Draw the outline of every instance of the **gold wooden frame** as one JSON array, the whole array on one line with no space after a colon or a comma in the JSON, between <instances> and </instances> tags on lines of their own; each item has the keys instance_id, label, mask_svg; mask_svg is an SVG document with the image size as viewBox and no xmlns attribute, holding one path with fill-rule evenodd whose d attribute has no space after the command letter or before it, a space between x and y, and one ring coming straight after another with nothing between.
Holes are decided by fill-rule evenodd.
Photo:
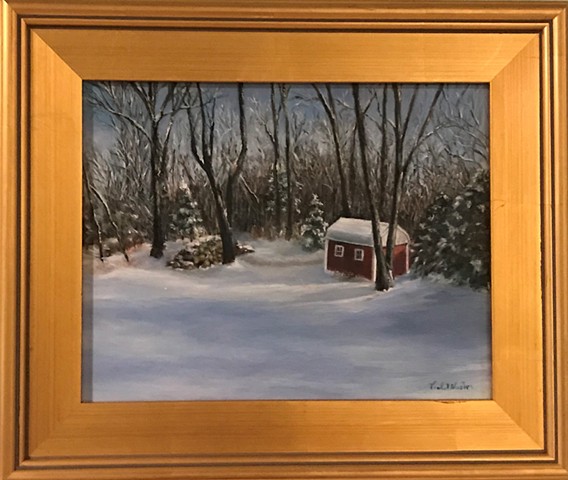
<instances>
[{"instance_id":1,"label":"gold wooden frame","mask_svg":"<svg viewBox=\"0 0 568 480\"><path fill-rule=\"evenodd\" d=\"M297 478L568 479L568 183L566 77L566 2L406 3L378 0L234 0L150 0L60 1L2 0L1 18L2 34L0 206L0 318L2 327L0 369L0 479L68 479ZM80 403L81 220L81 83L82 79L197 80L204 81L489 82L491 103L493 399L485 401L306 401L107 403Z\"/></svg>"}]
</instances>

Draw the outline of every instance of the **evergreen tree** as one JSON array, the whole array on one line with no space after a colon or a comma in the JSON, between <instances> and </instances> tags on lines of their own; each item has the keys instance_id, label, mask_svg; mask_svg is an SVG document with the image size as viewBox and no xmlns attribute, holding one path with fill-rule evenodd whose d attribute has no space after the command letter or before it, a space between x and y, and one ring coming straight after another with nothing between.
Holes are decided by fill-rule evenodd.
<instances>
[{"instance_id":1,"label":"evergreen tree","mask_svg":"<svg viewBox=\"0 0 568 480\"><path fill-rule=\"evenodd\" d=\"M445 266L447 255L451 252L448 246L449 232L448 223L440 220L444 218L451 207L453 200L445 194L441 194L426 211L425 217L418 227L415 236L414 248L416 255L413 261L412 269L421 276L426 276L432 274L441 273Z\"/></svg>"},{"instance_id":2,"label":"evergreen tree","mask_svg":"<svg viewBox=\"0 0 568 480\"><path fill-rule=\"evenodd\" d=\"M301 242L304 249L311 251L322 249L324 245L325 234L328 226L323 217L323 205L316 193L314 194L310 203L308 215L300 230L301 238Z\"/></svg>"},{"instance_id":3,"label":"evergreen tree","mask_svg":"<svg viewBox=\"0 0 568 480\"><path fill-rule=\"evenodd\" d=\"M412 269L420 275L438 274L460 285L468 285L474 288L488 288L490 283L489 191L489 175L487 171L482 171L476 175L464 192L459 194L452 199L444 195L437 199L427 213L427 218L421 223L417 232L415 245L416 257Z\"/></svg>"},{"instance_id":4,"label":"evergreen tree","mask_svg":"<svg viewBox=\"0 0 568 480\"><path fill-rule=\"evenodd\" d=\"M278 181L277 185L272 174L268 177L267 184L268 188L266 194L266 214L274 219L277 234L281 233L283 227L283 223L287 215L286 187L287 181L287 177L285 171L278 171ZM298 218L301 214L300 207L300 200L299 196L304 185L296 181L292 181L292 188L296 195L293 200L294 213L294 217ZM276 225L277 218L280 218L280 225ZM277 212L278 208L281 211Z\"/></svg>"},{"instance_id":5,"label":"evergreen tree","mask_svg":"<svg viewBox=\"0 0 568 480\"><path fill-rule=\"evenodd\" d=\"M276 183L273 175L268 176L268 187L266 197L267 197L266 210L267 214L276 219L277 208L279 208L281 217L286 210L285 204L286 202L284 185L286 181L286 176L284 172L278 172L278 183ZM280 228L281 224L276 227Z\"/></svg>"},{"instance_id":6,"label":"evergreen tree","mask_svg":"<svg viewBox=\"0 0 568 480\"><path fill-rule=\"evenodd\" d=\"M184 185L178 189L174 195L171 211L169 228L173 238L177 238L193 240L197 237L202 223L197 203L192 198L191 193L188 187Z\"/></svg>"}]
</instances>

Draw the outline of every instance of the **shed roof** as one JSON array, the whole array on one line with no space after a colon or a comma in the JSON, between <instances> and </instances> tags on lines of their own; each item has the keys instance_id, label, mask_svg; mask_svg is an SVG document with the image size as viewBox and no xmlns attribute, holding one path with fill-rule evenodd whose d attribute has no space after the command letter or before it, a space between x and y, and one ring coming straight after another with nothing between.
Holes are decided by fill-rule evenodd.
<instances>
[{"instance_id":1,"label":"shed roof","mask_svg":"<svg viewBox=\"0 0 568 480\"><path fill-rule=\"evenodd\" d=\"M341 217L328 228L325 239L368 246L373 246L373 241L371 221L361 219ZM410 238L407 232L398 225L395 235L395 245L410 244ZM386 246L389 224L385 222L381 222L379 227L382 245Z\"/></svg>"}]
</instances>

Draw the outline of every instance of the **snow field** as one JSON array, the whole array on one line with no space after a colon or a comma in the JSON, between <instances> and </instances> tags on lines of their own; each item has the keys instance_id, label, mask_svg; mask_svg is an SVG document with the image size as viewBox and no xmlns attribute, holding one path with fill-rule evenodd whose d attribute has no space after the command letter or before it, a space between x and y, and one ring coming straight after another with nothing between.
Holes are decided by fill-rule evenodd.
<instances>
[{"instance_id":1,"label":"snow field","mask_svg":"<svg viewBox=\"0 0 568 480\"><path fill-rule=\"evenodd\" d=\"M91 257L86 258L84 280L84 359L83 396L86 401L230 400L245 399L453 399L487 398L491 397L489 293L408 276L397 279L395 288L385 293L375 292L369 281L331 276L323 271L323 251L308 253L292 242L259 240L250 242L257 252L239 257L234 264L190 271L175 271L164 266L167 259L156 260L148 257L149 247L144 245L132 253L130 265L118 254L102 262ZM168 244L168 257L173 256L182 244Z\"/></svg>"}]
</instances>

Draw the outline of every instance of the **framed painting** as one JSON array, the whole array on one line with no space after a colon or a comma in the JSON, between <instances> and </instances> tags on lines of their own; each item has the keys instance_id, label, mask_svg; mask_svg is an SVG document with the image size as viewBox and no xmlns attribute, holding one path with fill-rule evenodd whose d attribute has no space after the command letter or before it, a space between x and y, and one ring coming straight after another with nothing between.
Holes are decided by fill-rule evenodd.
<instances>
[{"instance_id":1,"label":"framed painting","mask_svg":"<svg viewBox=\"0 0 568 480\"><path fill-rule=\"evenodd\" d=\"M132 0L117 2L2 0L2 143L0 225L1 404L1 479L330 478L568 478L568 359L568 204L565 2L404 4L364 0L353 2L204 2Z\"/></svg>"},{"instance_id":2,"label":"framed painting","mask_svg":"<svg viewBox=\"0 0 568 480\"><path fill-rule=\"evenodd\" d=\"M159 82L85 82L83 125L83 266L82 401L228 400L489 399L491 391L488 87L482 84L331 84ZM378 224L377 241L375 247L372 224Z\"/></svg>"}]
</instances>

